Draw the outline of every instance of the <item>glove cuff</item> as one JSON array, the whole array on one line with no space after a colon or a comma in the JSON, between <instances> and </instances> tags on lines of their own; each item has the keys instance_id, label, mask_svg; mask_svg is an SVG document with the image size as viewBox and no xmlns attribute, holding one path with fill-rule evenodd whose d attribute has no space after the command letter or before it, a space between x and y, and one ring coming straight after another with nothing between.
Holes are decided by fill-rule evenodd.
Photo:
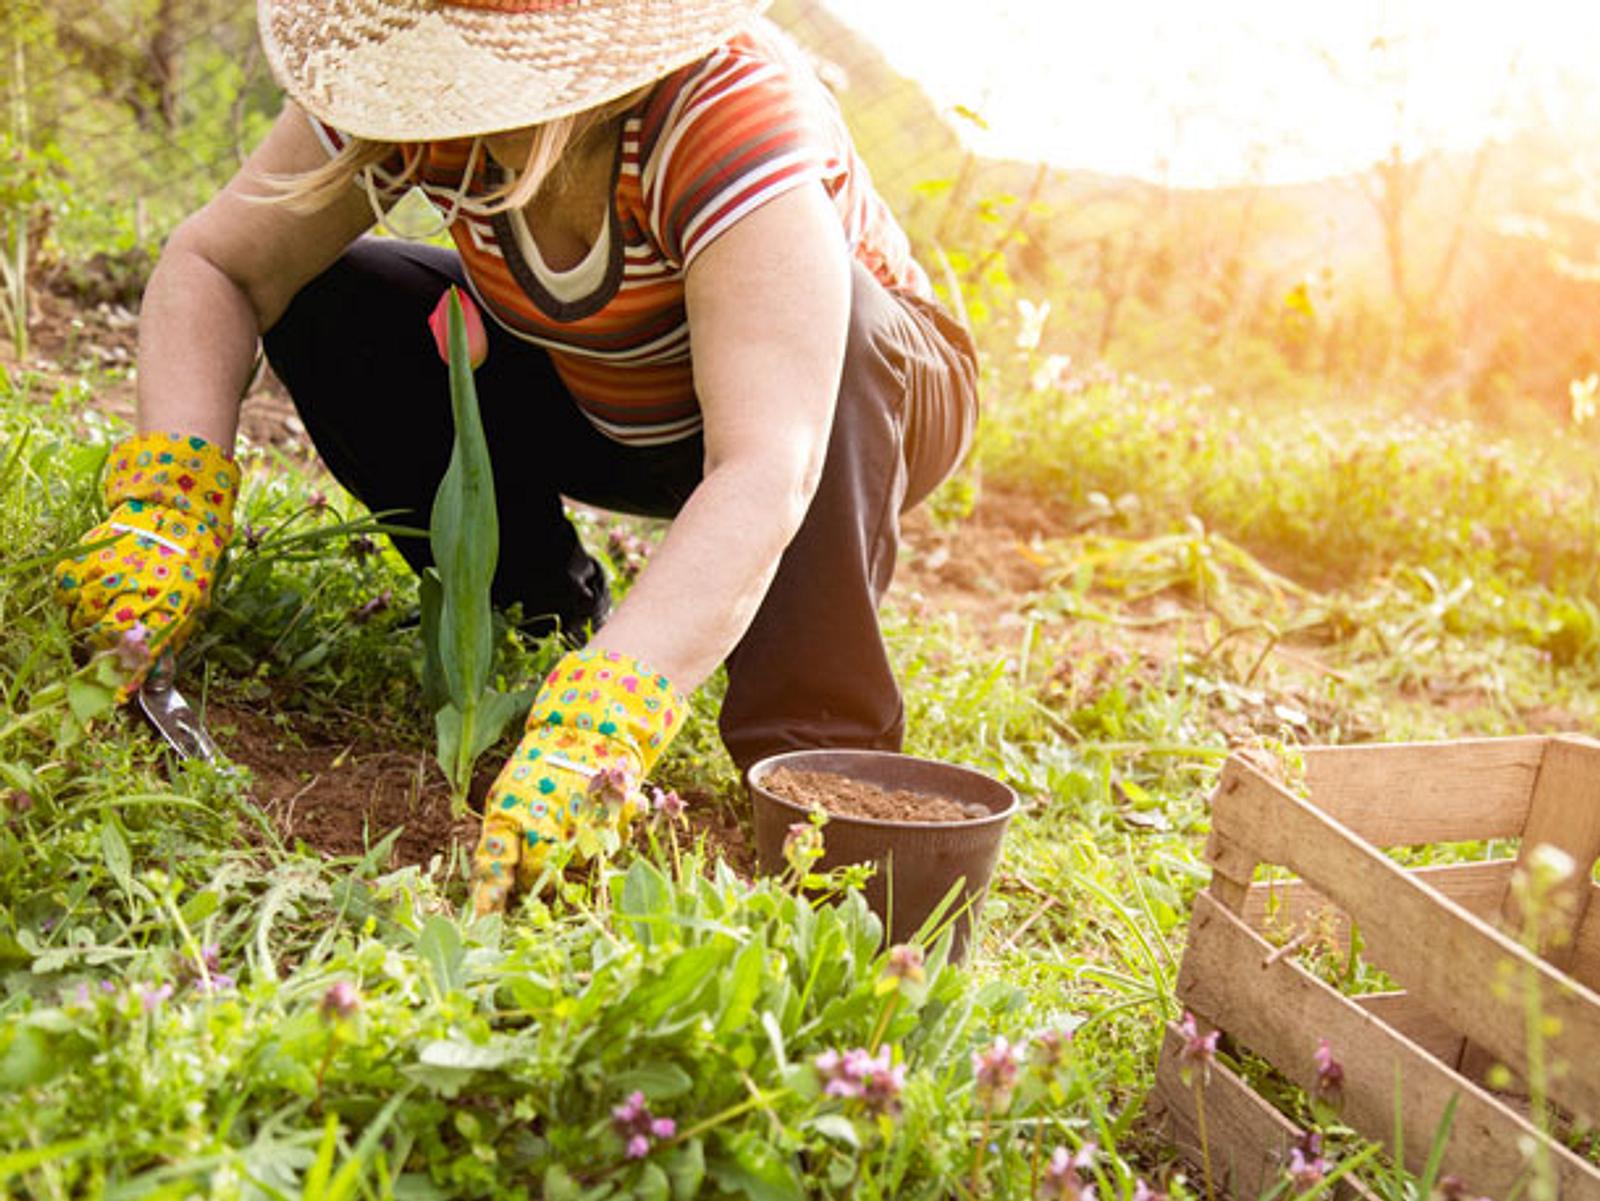
<instances>
[{"instance_id":1,"label":"glove cuff","mask_svg":"<svg viewBox=\"0 0 1600 1201\"><path fill-rule=\"evenodd\" d=\"M548 675L529 714L527 728L554 727L590 732L618 742L639 761L641 775L647 775L680 727L687 710L687 700L662 674L656 673L623 652L586 648L566 654Z\"/></svg>"},{"instance_id":2,"label":"glove cuff","mask_svg":"<svg viewBox=\"0 0 1600 1201\"><path fill-rule=\"evenodd\" d=\"M134 514L141 513L146 505L170 509L186 518L197 529L214 534L219 551L231 537L240 472L230 458L215 446L198 436L159 432L143 432L115 444L108 459L104 488L105 500L112 509L126 504Z\"/></svg>"}]
</instances>

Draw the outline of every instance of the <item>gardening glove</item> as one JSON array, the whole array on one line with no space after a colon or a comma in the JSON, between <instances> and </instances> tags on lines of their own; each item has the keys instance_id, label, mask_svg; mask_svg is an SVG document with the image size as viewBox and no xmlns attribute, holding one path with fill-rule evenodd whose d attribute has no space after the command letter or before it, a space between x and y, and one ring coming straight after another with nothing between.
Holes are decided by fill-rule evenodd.
<instances>
[{"instance_id":1,"label":"gardening glove","mask_svg":"<svg viewBox=\"0 0 1600 1201\"><path fill-rule=\"evenodd\" d=\"M230 535L239 474L230 458L202 438L149 431L129 437L112 448L103 488L111 516L80 539L82 545L113 542L59 562L53 576L73 630L85 632L96 650L114 646L125 632L141 625L163 652L177 649L193 627L195 615L207 601L218 561ZM148 661L125 683L120 700L132 694L150 668Z\"/></svg>"},{"instance_id":2,"label":"gardening glove","mask_svg":"<svg viewBox=\"0 0 1600 1201\"><path fill-rule=\"evenodd\" d=\"M621 652L588 648L564 655L546 679L531 708L524 737L491 788L485 802L483 831L474 857L472 901L478 915L503 909L514 884L526 890L538 877L554 849L571 846L579 859L594 855L606 831L621 836L632 817L644 807L640 784L682 723L687 701L667 680Z\"/></svg>"}]
</instances>

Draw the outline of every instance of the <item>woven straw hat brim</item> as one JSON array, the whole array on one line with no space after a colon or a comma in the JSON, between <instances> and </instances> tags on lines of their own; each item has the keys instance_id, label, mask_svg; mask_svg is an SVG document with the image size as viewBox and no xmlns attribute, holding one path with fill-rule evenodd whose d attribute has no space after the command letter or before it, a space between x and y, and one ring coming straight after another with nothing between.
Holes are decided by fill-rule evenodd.
<instances>
[{"instance_id":1,"label":"woven straw hat brim","mask_svg":"<svg viewBox=\"0 0 1600 1201\"><path fill-rule=\"evenodd\" d=\"M292 98L314 116L350 135L389 142L425 141L486 134L533 125L599 105L661 77L711 51L767 6L768 0L711 0L683 3L660 0L577 0L524 13L462 7L433 0L258 0L260 35L274 75Z\"/></svg>"}]
</instances>

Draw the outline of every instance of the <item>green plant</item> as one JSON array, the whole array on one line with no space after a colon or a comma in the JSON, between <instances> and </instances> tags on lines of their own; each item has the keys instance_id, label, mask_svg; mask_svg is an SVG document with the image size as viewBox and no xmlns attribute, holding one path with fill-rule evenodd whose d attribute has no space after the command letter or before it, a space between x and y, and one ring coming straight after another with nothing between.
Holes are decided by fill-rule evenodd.
<instances>
[{"instance_id":1,"label":"green plant","mask_svg":"<svg viewBox=\"0 0 1600 1201\"><path fill-rule=\"evenodd\" d=\"M425 690L430 698L445 697L436 712L437 754L459 805L464 805L475 761L531 703L532 691L513 694L499 691L489 684L493 658L493 623L489 595L500 546L491 464L484 436L472 373L478 362L469 349L467 319L459 291L452 286L443 303L448 306L448 362L455 435L449 466L438 488L430 522L430 538L436 567L425 572L421 581L422 633L425 649Z\"/></svg>"}]
</instances>

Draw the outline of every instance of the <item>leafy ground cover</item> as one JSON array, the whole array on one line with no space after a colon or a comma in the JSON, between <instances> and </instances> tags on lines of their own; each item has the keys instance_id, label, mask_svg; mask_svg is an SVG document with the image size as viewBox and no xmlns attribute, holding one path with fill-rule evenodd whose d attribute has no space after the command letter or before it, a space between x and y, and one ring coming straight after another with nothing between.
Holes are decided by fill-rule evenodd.
<instances>
[{"instance_id":1,"label":"leafy ground cover","mask_svg":"<svg viewBox=\"0 0 1600 1201\"><path fill-rule=\"evenodd\" d=\"M857 901L813 907L787 878L753 877L745 802L715 736L715 682L656 775L689 803L687 825L661 813L627 854L511 917L472 923L462 910L473 821L452 814L420 695L416 586L361 513L316 471L281 400L268 389L248 403L243 523L205 630L183 656L181 682L234 762L219 769L171 763L139 724L61 683L79 671L39 561L94 520L98 467L127 410L115 360L40 337L46 358L0 383L0 1059L0 1189L24 1197L972 1197L1205 1195L1172 1159L1143 1114L1193 895L1204 882L1205 793L1227 751L1246 745L1291 761L1298 744L1592 727L1599 665L1591 486L1557 446L1514 443L1469 426L1368 412L1236 412L1220 397L996 353L988 422L973 468L913 517L885 620L908 700L908 750L990 770L1024 796L970 963L880 948L874 920ZM623 587L660 531L578 514ZM556 652L500 629L495 672L508 687L539 671ZM1411 1186L1382 1175L1374 1184L1395 1199ZM1330 1162L1363 1152L1330 1142Z\"/></svg>"}]
</instances>

